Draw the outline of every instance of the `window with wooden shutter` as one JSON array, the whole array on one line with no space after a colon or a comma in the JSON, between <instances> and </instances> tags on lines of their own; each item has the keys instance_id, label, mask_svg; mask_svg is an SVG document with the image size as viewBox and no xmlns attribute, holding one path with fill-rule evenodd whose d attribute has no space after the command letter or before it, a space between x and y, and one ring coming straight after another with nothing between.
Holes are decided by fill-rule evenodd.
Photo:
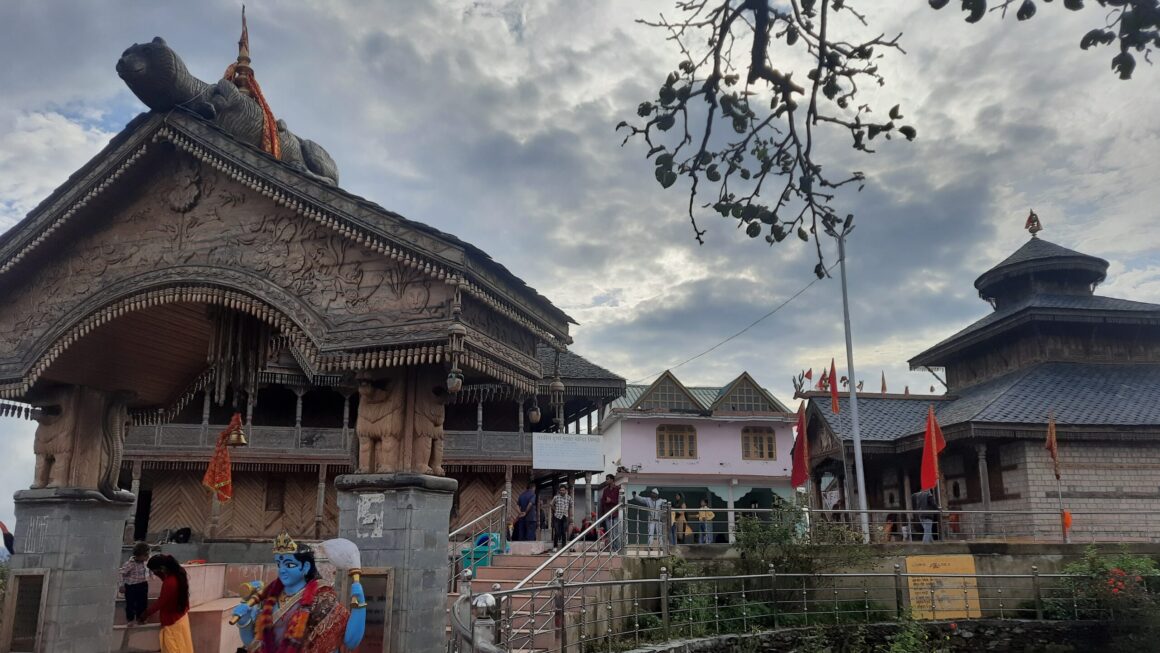
<instances>
[{"instance_id":1,"label":"window with wooden shutter","mask_svg":"<svg viewBox=\"0 0 1160 653\"><path fill-rule=\"evenodd\" d=\"M742 459L747 460L773 460L777 458L775 433L772 427L751 427L742 428Z\"/></svg>"},{"instance_id":2,"label":"window with wooden shutter","mask_svg":"<svg viewBox=\"0 0 1160 653\"><path fill-rule=\"evenodd\" d=\"M697 455L696 429L690 425L659 425L656 430L657 458L684 459L695 459Z\"/></svg>"}]
</instances>

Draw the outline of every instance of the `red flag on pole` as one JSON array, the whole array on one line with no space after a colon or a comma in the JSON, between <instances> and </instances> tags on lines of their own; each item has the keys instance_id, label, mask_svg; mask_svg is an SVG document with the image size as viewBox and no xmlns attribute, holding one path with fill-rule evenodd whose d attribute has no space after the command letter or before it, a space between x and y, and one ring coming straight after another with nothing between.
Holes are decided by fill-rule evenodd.
<instances>
[{"instance_id":1,"label":"red flag on pole","mask_svg":"<svg viewBox=\"0 0 1160 653\"><path fill-rule=\"evenodd\" d=\"M921 490L931 490L937 487L940 475L938 457L941 452L945 447L945 441L940 427L935 416L932 403L929 407L924 440L921 469Z\"/></svg>"},{"instance_id":2,"label":"red flag on pole","mask_svg":"<svg viewBox=\"0 0 1160 653\"><path fill-rule=\"evenodd\" d=\"M218 500L222 502L229 501L232 497L232 476L231 463L228 440L231 432L241 428L241 413L234 413L230 423L219 435L215 447L214 453L202 481L204 486L216 495Z\"/></svg>"},{"instance_id":3,"label":"red flag on pole","mask_svg":"<svg viewBox=\"0 0 1160 653\"><path fill-rule=\"evenodd\" d=\"M811 380L812 382L813 377L812 368L811 368L804 373L804 378L807 380Z\"/></svg>"},{"instance_id":4,"label":"red flag on pole","mask_svg":"<svg viewBox=\"0 0 1160 653\"><path fill-rule=\"evenodd\" d=\"M1049 417L1045 448L1049 453L1052 459L1054 475L1057 480L1061 480L1060 464L1059 460L1057 439L1056 426L1053 414L1049 413Z\"/></svg>"},{"instance_id":5,"label":"red flag on pole","mask_svg":"<svg viewBox=\"0 0 1160 653\"><path fill-rule=\"evenodd\" d=\"M838 396L838 386L835 363L833 357L831 361L831 366L829 374L829 387L831 398L831 408L833 413L840 413L840 408Z\"/></svg>"},{"instance_id":6,"label":"red flag on pole","mask_svg":"<svg viewBox=\"0 0 1160 653\"><path fill-rule=\"evenodd\" d=\"M804 403L802 401L797 414L797 432L792 457L791 487L796 488L801 486L809 481L809 456Z\"/></svg>"}]
</instances>

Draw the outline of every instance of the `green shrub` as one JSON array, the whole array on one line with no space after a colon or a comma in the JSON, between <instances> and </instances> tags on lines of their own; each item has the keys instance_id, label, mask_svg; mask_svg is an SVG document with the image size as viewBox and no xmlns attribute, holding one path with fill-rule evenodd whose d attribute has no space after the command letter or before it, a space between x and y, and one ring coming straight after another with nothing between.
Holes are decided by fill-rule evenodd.
<instances>
[{"instance_id":1,"label":"green shrub","mask_svg":"<svg viewBox=\"0 0 1160 653\"><path fill-rule=\"evenodd\" d=\"M1064 566L1066 595L1052 597L1045 602L1045 617L1060 619L1110 619L1141 624L1155 622L1160 614L1155 592L1160 581L1160 570L1152 558L1130 554L1124 546L1117 554L1103 555L1094 545L1085 549L1083 559Z\"/></svg>"}]
</instances>

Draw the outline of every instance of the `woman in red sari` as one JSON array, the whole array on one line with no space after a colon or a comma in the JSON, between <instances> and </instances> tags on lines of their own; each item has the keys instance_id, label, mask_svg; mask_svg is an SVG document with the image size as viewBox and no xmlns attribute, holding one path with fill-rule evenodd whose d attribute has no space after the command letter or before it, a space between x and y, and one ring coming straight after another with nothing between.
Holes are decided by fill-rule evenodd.
<instances>
[{"instance_id":1,"label":"woman in red sari","mask_svg":"<svg viewBox=\"0 0 1160 653\"><path fill-rule=\"evenodd\" d=\"M147 568L162 581L162 587L158 598L145 612L142 619L147 619L155 613L159 614L161 626L160 637L160 645L161 653L194 653L188 616L189 604L189 590L187 574L175 558L167 554L159 554L151 557L147 563Z\"/></svg>"}]
</instances>

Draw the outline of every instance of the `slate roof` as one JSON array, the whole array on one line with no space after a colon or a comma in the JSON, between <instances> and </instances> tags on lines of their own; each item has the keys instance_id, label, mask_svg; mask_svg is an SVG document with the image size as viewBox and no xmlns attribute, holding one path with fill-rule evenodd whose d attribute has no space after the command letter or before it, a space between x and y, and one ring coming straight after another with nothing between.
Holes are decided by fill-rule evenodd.
<instances>
[{"instance_id":1,"label":"slate roof","mask_svg":"<svg viewBox=\"0 0 1160 653\"><path fill-rule=\"evenodd\" d=\"M1066 270L1088 272L1096 282L1104 279L1109 264L1106 260L1069 249L1039 238L1032 238L1005 259L978 277L973 285L985 296L990 296L988 292L989 288L1007 278L1038 270Z\"/></svg>"},{"instance_id":2,"label":"slate roof","mask_svg":"<svg viewBox=\"0 0 1160 653\"><path fill-rule=\"evenodd\" d=\"M724 388L720 387L710 387L684 386L687 389L703 410L708 410L720 395ZM614 409L627 409L632 407L651 386L651 385L626 385L626 393L623 397L619 398L610 406Z\"/></svg>"},{"instance_id":3,"label":"slate roof","mask_svg":"<svg viewBox=\"0 0 1160 653\"><path fill-rule=\"evenodd\" d=\"M708 411L728 387L684 386L697 402L703 410ZM614 409L630 409L652 385L628 385L624 396L619 398L610 406ZM781 407L781 402L774 398L776 408Z\"/></svg>"},{"instance_id":4,"label":"slate roof","mask_svg":"<svg viewBox=\"0 0 1160 653\"><path fill-rule=\"evenodd\" d=\"M587 360L578 354L570 350L566 350L560 353L560 375L561 379L580 380L598 380L602 381L623 382L624 378ZM550 380L555 369L555 362L556 350L550 346L539 344L536 351L536 356L541 366L543 376L545 380Z\"/></svg>"},{"instance_id":5,"label":"slate roof","mask_svg":"<svg viewBox=\"0 0 1160 653\"><path fill-rule=\"evenodd\" d=\"M860 437L864 440L890 442L924 429L929 404L944 400L940 397L913 395L906 397L878 397L868 394L859 394L858 400ZM814 411L824 419L832 432L843 438L851 438L852 421L848 395L839 396L840 413L835 414L831 411L829 396L812 398Z\"/></svg>"},{"instance_id":6,"label":"slate roof","mask_svg":"<svg viewBox=\"0 0 1160 653\"><path fill-rule=\"evenodd\" d=\"M971 387L950 397L890 397L858 396L861 436L867 440L892 441L924 432L927 406L933 403L940 426L947 427L964 423L1045 425L1049 411L1053 411L1058 424L1098 426L1158 426L1160 420L1160 364L1112 364L1055 362L1035 365ZM828 398L815 398L813 410L824 419L832 432L843 438L850 438L850 420L847 397L840 397L840 415L830 412Z\"/></svg>"},{"instance_id":7,"label":"slate roof","mask_svg":"<svg viewBox=\"0 0 1160 653\"><path fill-rule=\"evenodd\" d=\"M1028 297L1021 301L991 313L913 357L909 362L912 368L924 365L938 365L940 361L930 359L971 344L993 326L998 330L1004 328L1003 322L1008 321L1013 325L1036 313L1047 312L1079 315L1085 312L1095 311L1120 315L1126 318L1130 317L1160 320L1160 304L1154 304L1094 295L1058 295L1037 294Z\"/></svg>"}]
</instances>

